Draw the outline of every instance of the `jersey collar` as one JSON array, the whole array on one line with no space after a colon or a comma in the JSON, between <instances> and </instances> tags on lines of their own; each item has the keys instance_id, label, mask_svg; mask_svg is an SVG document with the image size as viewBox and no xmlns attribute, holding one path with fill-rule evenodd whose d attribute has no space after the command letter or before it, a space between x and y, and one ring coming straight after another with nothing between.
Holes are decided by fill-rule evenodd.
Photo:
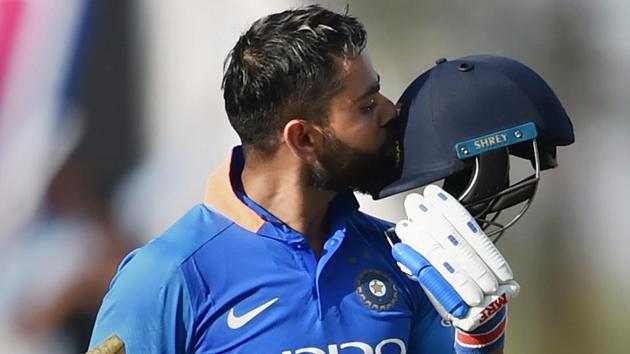
<instances>
[{"instance_id":1,"label":"jersey collar","mask_svg":"<svg viewBox=\"0 0 630 354\"><path fill-rule=\"evenodd\" d=\"M241 146L235 146L232 151L231 157L221 164L208 178L204 202L208 206L221 213L248 231L289 242L303 242L303 236L291 228L264 208L252 200L242 191L241 174L244 167L244 154ZM331 219L331 235L345 227L345 218L358 210L359 205L352 192L341 192L331 201L328 214Z\"/></svg>"}]
</instances>

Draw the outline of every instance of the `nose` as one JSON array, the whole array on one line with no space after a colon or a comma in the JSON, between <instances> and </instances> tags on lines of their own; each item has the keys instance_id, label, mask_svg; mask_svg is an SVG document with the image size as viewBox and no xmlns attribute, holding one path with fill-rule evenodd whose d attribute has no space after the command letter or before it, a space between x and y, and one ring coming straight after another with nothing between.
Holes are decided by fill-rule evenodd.
<instances>
[{"instance_id":1,"label":"nose","mask_svg":"<svg viewBox=\"0 0 630 354\"><path fill-rule=\"evenodd\" d=\"M386 97L382 96L384 102L382 105L383 108L379 118L380 118L379 123L381 127L385 126L398 116L398 112L400 108L399 104L394 105L393 102Z\"/></svg>"}]
</instances>

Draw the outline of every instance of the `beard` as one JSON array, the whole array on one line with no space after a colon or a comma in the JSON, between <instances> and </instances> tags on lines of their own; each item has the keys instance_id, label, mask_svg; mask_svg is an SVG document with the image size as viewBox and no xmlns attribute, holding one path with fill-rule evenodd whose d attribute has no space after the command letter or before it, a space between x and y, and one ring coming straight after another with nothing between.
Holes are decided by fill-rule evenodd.
<instances>
[{"instance_id":1,"label":"beard","mask_svg":"<svg viewBox=\"0 0 630 354\"><path fill-rule=\"evenodd\" d=\"M375 195L384 187L399 177L400 171L400 143L397 138L397 131L393 124L387 128L387 137L383 144L374 152L367 152L351 147L336 137L331 132L326 131L324 136L326 149L322 152L317 161L309 165L308 177L310 185L317 188L334 192L355 191L365 194Z\"/></svg>"}]
</instances>

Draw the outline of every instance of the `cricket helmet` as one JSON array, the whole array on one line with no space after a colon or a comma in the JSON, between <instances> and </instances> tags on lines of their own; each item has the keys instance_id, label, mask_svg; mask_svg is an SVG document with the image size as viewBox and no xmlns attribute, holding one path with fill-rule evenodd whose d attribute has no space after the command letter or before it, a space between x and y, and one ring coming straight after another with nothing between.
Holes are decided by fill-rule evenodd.
<instances>
[{"instance_id":1,"label":"cricket helmet","mask_svg":"<svg viewBox=\"0 0 630 354\"><path fill-rule=\"evenodd\" d=\"M398 179L372 197L379 199L444 179L443 188L454 196L475 216L483 227L495 226L491 233L499 236L526 211L536 191L540 171L557 167L556 147L574 143L573 127L569 118L554 92L536 72L519 62L509 58L490 55L475 55L452 60L439 59L434 66L415 79L404 92L399 101L402 106L398 119L403 127L401 167ZM510 155L530 160L534 171L532 175L514 184L510 184ZM503 225L495 221L501 210L523 203L523 208L513 220Z\"/></svg>"}]
</instances>

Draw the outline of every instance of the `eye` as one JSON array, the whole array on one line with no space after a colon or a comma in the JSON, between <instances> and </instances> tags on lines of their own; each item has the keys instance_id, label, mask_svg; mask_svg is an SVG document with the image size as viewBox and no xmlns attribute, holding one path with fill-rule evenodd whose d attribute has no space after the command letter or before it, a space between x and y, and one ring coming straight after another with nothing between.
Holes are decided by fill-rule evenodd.
<instances>
[{"instance_id":1,"label":"eye","mask_svg":"<svg viewBox=\"0 0 630 354\"><path fill-rule=\"evenodd\" d=\"M372 112L377 106L376 100L373 98L372 97L369 101L368 105L364 106L363 106L360 108L362 112L367 114L368 113Z\"/></svg>"}]
</instances>

